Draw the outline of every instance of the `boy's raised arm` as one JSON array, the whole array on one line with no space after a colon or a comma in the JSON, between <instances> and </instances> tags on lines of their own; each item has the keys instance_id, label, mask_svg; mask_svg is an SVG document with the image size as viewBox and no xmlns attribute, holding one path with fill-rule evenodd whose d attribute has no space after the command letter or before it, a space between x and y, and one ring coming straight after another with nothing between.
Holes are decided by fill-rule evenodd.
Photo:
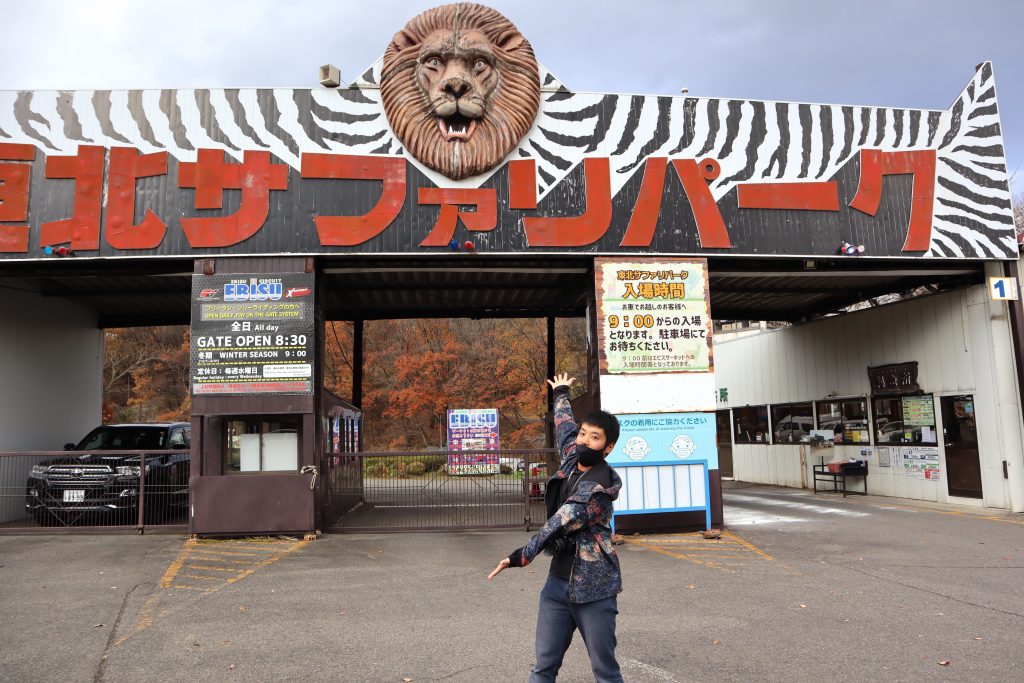
<instances>
[{"instance_id":1,"label":"boy's raised arm","mask_svg":"<svg viewBox=\"0 0 1024 683\"><path fill-rule=\"evenodd\" d=\"M569 388L576 378L570 378L567 373L555 374L553 379L547 380L554 393L554 416L555 440L559 451L561 463L559 469L564 468L567 459L573 452L578 427L575 422L569 398Z\"/></svg>"}]
</instances>

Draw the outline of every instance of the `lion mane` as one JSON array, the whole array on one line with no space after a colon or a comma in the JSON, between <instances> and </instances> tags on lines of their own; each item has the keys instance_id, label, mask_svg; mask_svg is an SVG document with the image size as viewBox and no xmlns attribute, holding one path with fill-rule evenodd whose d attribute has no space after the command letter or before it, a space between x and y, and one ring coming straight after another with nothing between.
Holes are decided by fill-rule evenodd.
<instances>
[{"instance_id":1,"label":"lion mane","mask_svg":"<svg viewBox=\"0 0 1024 683\"><path fill-rule=\"evenodd\" d=\"M539 70L531 45L508 19L493 9L475 3L453 3L428 10L411 19L394 37L384 53L380 88L386 116L393 129L410 154L426 166L452 179L458 180L484 173L496 167L515 147L530 129L538 111L540 96ZM425 40L441 35L448 45L457 45L459 36L471 31L482 33L486 38L496 73L495 86L479 97L484 99L484 114L475 121L468 139L447 139L438 125L438 115L430 95L417 77L417 69L421 68L421 48Z\"/></svg>"}]
</instances>

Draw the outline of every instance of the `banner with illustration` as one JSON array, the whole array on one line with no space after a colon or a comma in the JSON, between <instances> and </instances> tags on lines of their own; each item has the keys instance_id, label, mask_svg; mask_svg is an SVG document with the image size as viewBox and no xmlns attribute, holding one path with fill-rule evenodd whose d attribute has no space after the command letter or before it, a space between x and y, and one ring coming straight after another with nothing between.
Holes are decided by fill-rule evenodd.
<instances>
[{"instance_id":1,"label":"banner with illustration","mask_svg":"<svg viewBox=\"0 0 1024 683\"><path fill-rule=\"evenodd\" d=\"M621 429L619 438L614 449L606 459L613 467L617 464L640 464L648 462L672 462L692 460L705 460L708 464L708 470L718 470L718 458L716 440L716 417L714 413L689 412L679 413L618 415Z\"/></svg>"}]
</instances>

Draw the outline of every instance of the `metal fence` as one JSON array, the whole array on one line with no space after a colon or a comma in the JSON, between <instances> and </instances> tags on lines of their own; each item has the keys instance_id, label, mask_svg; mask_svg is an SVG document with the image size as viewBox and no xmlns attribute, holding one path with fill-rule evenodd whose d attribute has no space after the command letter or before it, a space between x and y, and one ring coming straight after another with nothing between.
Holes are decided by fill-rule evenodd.
<instances>
[{"instance_id":1,"label":"metal fence","mask_svg":"<svg viewBox=\"0 0 1024 683\"><path fill-rule=\"evenodd\" d=\"M190 462L189 451L109 451L83 452L70 451L15 453L0 453L0 532L52 531L138 531L154 528L186 529L188 522L188 489Z\"/></svg>"},{"instance_id":2,"label":"metal fence","mask_svg":"<svg viewBox=\"0 0 1024 683\"><path fill-rule=\"evenodd\" d=\"M529 528L538 526L546 520L543 498L546 480L557 465L557 451L553 449L525 450L426 452L369 452L328 457L324 465L328 490L325 520L330 531L390 531L501 528Z\"/></svg>"}]
</instances>

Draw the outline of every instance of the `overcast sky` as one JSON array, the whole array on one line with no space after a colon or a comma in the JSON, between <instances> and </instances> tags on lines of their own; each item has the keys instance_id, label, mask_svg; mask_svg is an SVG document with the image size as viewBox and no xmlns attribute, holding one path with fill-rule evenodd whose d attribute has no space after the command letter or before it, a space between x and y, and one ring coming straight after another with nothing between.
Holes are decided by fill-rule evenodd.
<instances>
[{"instance_id":1,"label":"overcast sky","mask_svg":"<svg viewBox=\"0 0 1024 683\"><path fill-rule=\"evenodd\" d=\"M948 108L971 77L977 62L993 61L1007 156L1015 194L1024 191L1024 0L503 0L486 2L508 16L532 43L539 60L572 90L673 95L686 86L692 95L918 108ZM85 89L266 86L316 87L317 66L330 62L340 67L344 79L354 79L379 56L393 33L418 12L440 3L408 0L332 1L270 0L220 1L0 0L5 35L0 44L0 89Z\"/></svg>"}]
</instances>

